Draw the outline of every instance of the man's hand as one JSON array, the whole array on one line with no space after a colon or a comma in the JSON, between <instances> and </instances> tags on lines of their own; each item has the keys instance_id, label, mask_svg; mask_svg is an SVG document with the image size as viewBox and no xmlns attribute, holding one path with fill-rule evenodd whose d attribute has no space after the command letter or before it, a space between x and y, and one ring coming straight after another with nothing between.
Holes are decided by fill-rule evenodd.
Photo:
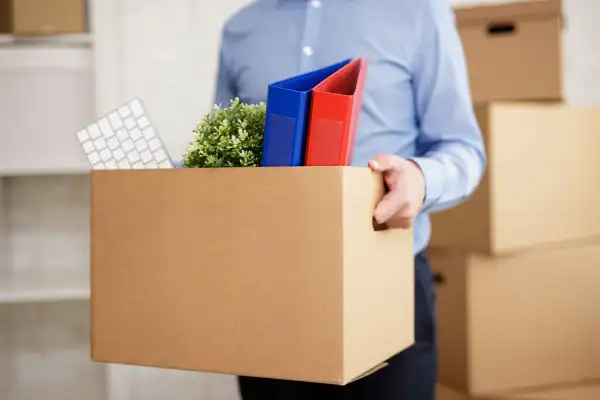
<instances>
[{"instance_id":1,"label":"man's hand","mask_svg":"<svg viewBox=\"0 0 600 400\"><path fill-rule=\"evenodd\" d=\"M411 227L422 206L425 195L425 180L422 172L418 165L409 160L392 155L384 154L376 157L369 162L369 167L374 171L382 173L384 181L387 186L389 191L378 204L374 212L374 217L377 222L381 224L386 224L391 228L396 228L407 229Z\"/></svg>"}]
</instances>

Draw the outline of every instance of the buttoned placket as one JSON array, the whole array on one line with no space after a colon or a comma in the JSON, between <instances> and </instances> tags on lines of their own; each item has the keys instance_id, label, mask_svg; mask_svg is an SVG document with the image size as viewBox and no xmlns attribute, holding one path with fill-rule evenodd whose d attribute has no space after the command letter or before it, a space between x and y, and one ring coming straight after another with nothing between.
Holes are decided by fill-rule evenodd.
<instances>
[{"instance_id":1,"label":"buttoned placket","mask_svg":"<svg viewBox=\"0 0 600 400\"><path fill-rule=\"evenodd\" d=\"M316 68L315 55L315 47L318 42L318 36L320 32L323 10L323 0L310 0L306 2L306 7L305 20L300 52L301 52L300 63L300 73L307 72Z\"/></svg>"}]
</instances>

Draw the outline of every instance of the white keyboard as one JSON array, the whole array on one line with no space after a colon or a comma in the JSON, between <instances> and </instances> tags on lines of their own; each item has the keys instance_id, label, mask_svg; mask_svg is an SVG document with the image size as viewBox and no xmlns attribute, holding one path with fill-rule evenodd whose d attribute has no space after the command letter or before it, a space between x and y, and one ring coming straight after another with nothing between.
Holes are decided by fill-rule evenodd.
<instances>
[{"instance_id":1,"label":"white keyboard","mask_svg":"<svg viewBox=\"0 0 600 400\"><path fill-rule=\"evenodd\" d=\"M140 99L136 98L111 112L77 133L77 137L87 157L92 169L141 169L174 168L174 164L170 158L163 143L147 115Z\"/></svg>"}]
</instances>

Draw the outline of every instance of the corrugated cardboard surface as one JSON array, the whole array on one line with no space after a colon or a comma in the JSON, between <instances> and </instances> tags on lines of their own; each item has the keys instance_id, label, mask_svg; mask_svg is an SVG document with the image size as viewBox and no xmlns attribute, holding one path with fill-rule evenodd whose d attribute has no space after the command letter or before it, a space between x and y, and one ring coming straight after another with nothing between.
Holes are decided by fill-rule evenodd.
<instances>
[{"instance_id":1,"label":"corrugated cardboard surface","mask_svg":"<svg viewBox=\"0 0 600 400\"><path fill-rule=\"evenodd\" d=\"M456 15L460 34L466 55L469 72L472 95L475 102L485 102L499 100L541 100L559 101L563 99L562 32L562 9L560 0L534 0L498 5L488 5L456 8Z\"/></svg>"},{"instance_id":2,"label":"corrugated cardboard surface","mask_svg":"<svg viewBox=\"0 0 600 400\"><path fill-rule=\"evenodd\" d=\"M0 0L0 33L29 36L82 33L87 32L86 0Z\"/></svg>"},{"instance_id":3,"label":"corrugated cardboard surface","mask_svg":"<svg viewBox=\"0 0 600 400\"><path fill-rule=\"evenodd\" d=\"M440 356L440 382L469 394L482 394L526 388L562 384L600 378L600 323L595 305L600 303L600 293L596 287L600 277L600 244L579 247L534 251L506 257L489 257L455 251L430 251L432 269L443 276L443 283L438 288L437 296Z\"/></svg>"},{"instance_id":4,"label":"corrugated cardboard surface","mask_svg":"<svg viewBox=\"0 0 600 400\"><path fill-rule=\"evenodd\" d=\"M186 169L143 171L94 171L92 175L92 357L98 361L242 375L345 384L413 343L413 239L411 231L391 230L376 232L372 226L372 210L384 191L380 177L361 167L309 168Z\"/></svg>"},{"instance_id":5,"label":"corrugated cardboard surface","mask_svg":"<svg viewBox=\"0 0 600 400\"><path fill-rule=\"evenodd\" d=\"M484 135L488 157L487 169L482 183L470 199L455 208L439 213L432 214L432 247L461 249L492 254L505 254L538 246L587 239L600 236L600 178L600 158L596 155L600 145L600 108L575 108L559 105L494 103L476 107L478 119Z\"/></svg>"}]
</instances>

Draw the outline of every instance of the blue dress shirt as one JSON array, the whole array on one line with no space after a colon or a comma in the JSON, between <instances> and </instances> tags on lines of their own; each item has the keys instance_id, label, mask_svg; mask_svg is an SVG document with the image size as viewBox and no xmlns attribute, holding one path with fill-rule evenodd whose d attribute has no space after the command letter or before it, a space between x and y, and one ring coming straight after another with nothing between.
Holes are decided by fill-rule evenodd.
<instances>
[{"instance_id":1,"label":"blue dress shirt","mask_svg":"<svg viewBox=\"0 0 600 400\"><path fill-rule=\"evenodd\" d=\"M257 0L233 15L223 28L215 103L222 104L237 96L243 101L251 103L266 101L268 83L335 63L347 58L363 56L370 60L352 165L365 166L372 157L385 153L411 159L422 168L426 184L426 195L423 210L414 223L416 253L427 247L431 231L428 213L447 209L465 200L477 187L485 169L486 159L482 137L473 109L463 48L455 24L454 15L448 0Z\"/></svg>"}]
</instances>

